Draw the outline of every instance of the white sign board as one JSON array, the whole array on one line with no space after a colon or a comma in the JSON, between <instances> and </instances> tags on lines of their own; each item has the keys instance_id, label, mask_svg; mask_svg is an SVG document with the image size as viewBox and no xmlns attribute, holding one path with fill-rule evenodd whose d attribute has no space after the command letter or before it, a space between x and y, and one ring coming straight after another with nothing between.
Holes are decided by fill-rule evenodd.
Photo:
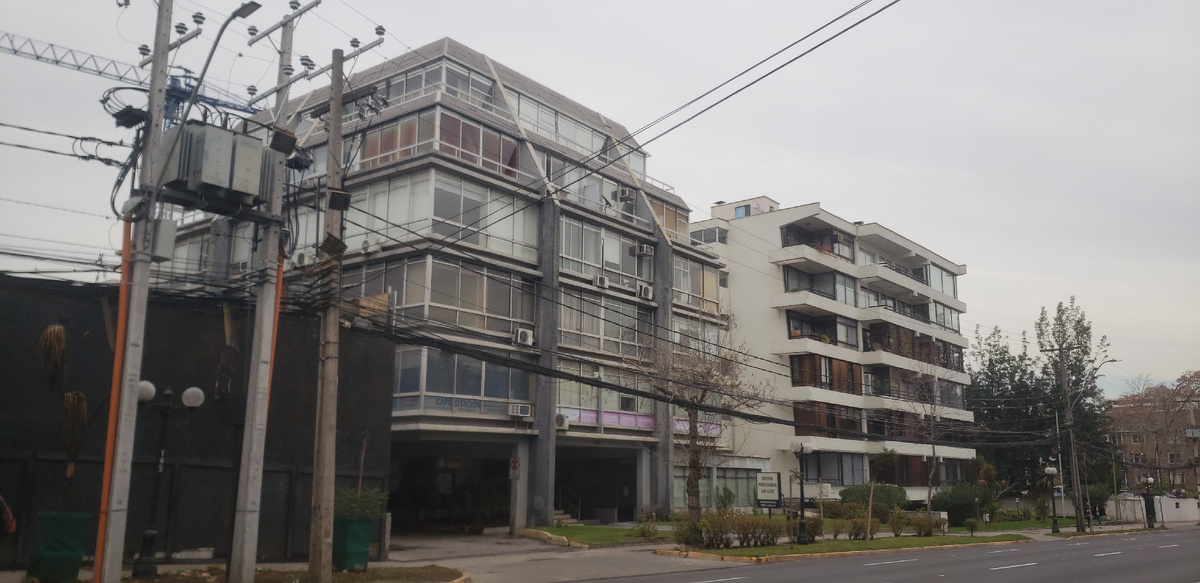
<instances>
[{"instance_id":1,"label":"white sign board","mask_svg":"<svg viewBox=\"0 0 1200 583\"><path fill-rule=\"evenodd\" d=\"M758 507L777 508L781 507L780 488L780 473L776 472L761 472L757 474L756 482L757 492L757 501Z\"/></svg>"}]
</instances>

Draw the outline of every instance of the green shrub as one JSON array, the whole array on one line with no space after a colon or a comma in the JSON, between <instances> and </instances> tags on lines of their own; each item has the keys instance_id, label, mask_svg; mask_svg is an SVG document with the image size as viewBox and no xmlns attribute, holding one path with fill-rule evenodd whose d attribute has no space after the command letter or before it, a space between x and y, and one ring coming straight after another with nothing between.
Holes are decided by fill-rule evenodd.
<instances>
[{"instance_id":1,"label":"green shrub","mask_svg":"<svg viewBox=\"0 0 1200 583\"><path fill-rule=\"evenodd\" d=\"M895 485L878 483L874 485L873 502L882 504L887 508L904 506L909 502L904 488ZM838 494L843 502L852 502L861 504L865 507L872 498L870 484L846 487Z\"/></svg>"},{"instance_id":2,"label":"green shrub","mask_svg":"<svg viewBox=\"0 0 1200 583\"><path fill-rule=\"evenodd\" d=\"M980 521L973 518L969 518L964 521L964 527L973 537L975 532L979 530L980 526Z\"/></svg>"},{"instance_id":3,"label":"green shrub","mask_svg":"<svg viewBox=\"0 0 1200 583\"><path fill-rule=\"evenodd\" d=\"M674 512L671 516L671 521L681 524L689 521L689 516L687 512Z\"/></svg>"},{"instance_id":4,"label":"green shrub","mask_svg":"<svg viewBox=\"0 0 1200 583\"><path fill-rule=\"evenodd\" d=\"M1030 521L1033 517L1033 513L1028 507L1022 507L1017 509L1017 519L1020 521Z\"/></svg>"},{"instance_id":5,"label":"green shrub","mask_svg":"<svg viewBox=\"0 0 1200 583\"><path fill-rule=\"evenodd\" d=\"M840 502L832 501L824 503L825 513L825 517L833 519L848 519L866 517L866 505L855 502Z\"/></svg>"},{"instance_id":6,"label":"green shrub","mask_svg":"<svg viewBox=\"0 0 1200 583\"><path fill-rule=\"evenodd\" d=\"M740 547L751 547L772 546L777 544L779 538L784 533L785 525L781 524L766 517L754 516L736 516L729 518L732 532L737 538Z\"/></svg>"},{"instance_id":7,"label":"green shrub","mask_svg":"<svg viewBox=\"0 0 1200 583\"><path fill-rule=\"evenodd\" d=\"M735 495L733 491L727 487L722 487L720 491L717 493L716 506L719 511L726 511L732 508L735 499Z\"/></svg>"},{"instance_id":8,"label":"green shrub","mask_svg":"<svg viewBox=\"0 0 1200 583\"><path fill-rule=\"evenodd\" d=\"M684 546L696 548L703 548L704 542L704 535L699 525L689 524L685 523L677 527L673 531L673 538L676 543Z\"/></svg>"},{"instance_id":9,"label":"green shrub","mask_svg":"<svg viewBox=\"0 0 1200 583\"><path fill-rule=\"evenodd\" d=\"M825 520L819 517L806 519L806 533L810 541L820 539L823 535L824 526Z\"/></svg>"},{"instance_id":10,"label":"green shrub","mask_svg":"<svg viewBox=\"0 0 1200 583\"><path fill-rule=\"evenodd\" d=\"M837 540L840 535L847 534L850 528L850 521L846 519L842 519L829 519L828 522L833 539Z\"/></svg>"},{"instance_id":11,"label":"green shrub","mask_svg":"<svg viewBox=\"0 0 1200 583\"><path fill-rule=\"evenodd\" d=\"M360 489L352 487L347 488L340 488L335 491L335 515L350 519L373 519L380 518L384 515L388 494L377 487Z\"/></svg>"},{"instance_id":12,"label":"green shrub","mask_svg":"<svg viewBox=\"0 0 1200 583\"><path fill-rule=\"evenodd\" d=\"M907 516L895 509L893 512L888 524L894 536L898 537L902 535L909 522Z\"/></svg>"},{"instance_id":13,"label":"green shrub","mask_svg":"<svg viewBox=\"0 0 1200 583\"><path fill-rule=\"evenodd\" d=\"M702 534L704 548L717 549L727 549L732 547L734 536L733 527L736 516L722 513L706 513L704 518L698 524Z\"/></svg>"},{"instance_id":14,"label":"green shrub","mask_svg":"<svg viewBox=\"0 0 1200 583\"><path fill-rule=\"evenodd\" d=\"M1001 509L991 516L992 522L1009 522L1021 520L1019 511L1005 509Z\"/></svg>"},{"instance_id":15,"label":"green shrub","mask_svg":"<svg viewBox=\"0 0 1200 583\"><path fill-rule=\"evenodd\" d=\"M965 482L961 482L940 491L933 496L932 503L932 510L946 512L951 526L962 526L965 520L975 516L976 507L975 498L979 500L978 506L980 513L992 513L996 505L991 490L987 487Z\"/></svg>"},{"instance_id":16,"label":"green shrub","mask_svg":"<svg viewBox=\"0 0 1200 583\"><path fill-rule=\"evenodd\" d=\"M1043 496L1038 498L1035 503L1034 516L1039 522L1045 521L1050 511L1050 503L1047 497Z\"/></svg>"},{"instance_id":17,"label":"green shrub","mask_svg":"<svg viewBox=\"0 0 1200 583\"><path fill-rule=\"evenodd\" d=\"M944 519L936 518L924 515L918 515L909 518L910 523L918 536L928 537L933 535L934 531L941 531L945 525Z\"/></svg>"},{"instance_id":18,"label":"green shrub","mask_svg":"<svg viewBox=\"0 0 1200 583\"><path fill-rule=\"evenodd\" d=\"M632 536L643 538L652 538L656 537L658 533L658 529L655 521L653 515L651 515L648 520L640 519L631 530Z\"/></svg>"},{"instance_id":19,"label":"green shrub","mask_svg":"<svg viewBox=\"0 0 1200 583\"><path fill-rule=\"evenodd\" d=\"M867 532L867 520L863 518L850 519L850 527L849 534L851 540L865 540ZM873 539L881 527L881 522L877 519L872 518L870 522L870 535Z\"/></svg>"}]
</instances>

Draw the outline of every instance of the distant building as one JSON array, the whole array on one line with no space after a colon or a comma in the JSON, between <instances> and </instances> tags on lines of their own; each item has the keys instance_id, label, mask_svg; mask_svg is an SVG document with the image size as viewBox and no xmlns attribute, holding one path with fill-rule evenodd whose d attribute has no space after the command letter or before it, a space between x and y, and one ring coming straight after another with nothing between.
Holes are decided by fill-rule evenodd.
<instances>
[{"instance_id":1,"label":"distant building","mask_svg":"<svg viewBox=\"0 0 1200 583\"><path fill-rule=\"evenodd\" d=\"M1145 393L1109 400L1108 416L1112 424L1112 432L1109 438L1118 448L1123 470L1121 476L1123 489L1135 490L1148 478L1153 478L1156 485L1166 491L1185 491L1196 492L1200 478L1200 429L1198 411L1200 401L1175 399L1164 387L1150 387Z\"/></svg>"},{"instance_id":2,"label":"distant building","mask_svg":"<svg viewBox=\"0 0 1200 583\"><path fill-rule=\"evenodd\" d=\"M941 444L933 451L929 437L946 442L972 423L975 416L964 408L962 387L969 382L962 356L969 343L960 332L959 316L967 307L958 297L958 278L967 272L964 267L876 223L852 223L823 210L817 203L785 208L766 196L712 206L712 219L692 224L692 239L712 247L727 267L721 272L722 303L730 308L737 322L737 332L751 353L762 357L754 374L775 384L773 399L762 411L795 420L797 427L740 424L738 451L758 457L778 472L798 467L793 449L805 446L807 482L830 484L834 493L841 487L866 483L871 456L889 450L899 456L879 465L875 478L907 487L910 500L924 500L932 463L935 486L963 479L966 462L976 457L973 448Z\"/></svg>"}]
</instances>

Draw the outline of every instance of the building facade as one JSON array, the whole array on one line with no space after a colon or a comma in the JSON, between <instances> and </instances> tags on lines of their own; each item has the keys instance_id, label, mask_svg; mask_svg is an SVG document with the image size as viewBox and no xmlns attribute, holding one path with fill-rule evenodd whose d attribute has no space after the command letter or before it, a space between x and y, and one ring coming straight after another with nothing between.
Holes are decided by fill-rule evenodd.
<instances>
[{"instance_id":1,"label":"building facade","mask_svg":"<svg viewBox=\"0 0 1200 583\"><path fill-rule=\"evenodd\" d=\"M1166 387L1150 388L1147 393L1131 395L1109 401L1108 415L1111 425L1110 441L1118 447L1122 469L1120 486L1124 490L1137 491L1148 478L1153 478L1155 487L1167 492L1197 492L1200 481L1200 429L1197 423L1199 401L1189 396L1182 397L1170 393Z\"/></svg>"},{"instance_id":2,"label":"building facade","mask_svg":"<svg viewBox=\"0 0 1200 583\"><path fill-rule=\"evenodd\" d=\"M375 96L346 105L342 161L351 204L344 217L343 312L346 322L436 336L458 345L650 393L652 388L644 373L650 342L671 342L671 330L718 325L717 256L689 239L689 209L672 188L646 174L646 155L623 126L453 40L442 39L350 77L347 88L375 87ZM679 412L642 394L626 394L574 380L560 380L447 350L397 341L394 368L391 512L396 525L504 524L512 514L517 525L550 523L559 509L575 517L632 519L638 510L670 511L674 497L674 440ZM320 242L328 145L324 122L309 113L328 100L328 88L289 100L280 119L289 121L313 166L290 175L286 215L295 246L288 261L289 305L303 305L305 291L314 289L311 267ZM254 230L193 212L184 215L174 261L164 266L176 281L227 268L234 278L265 268L254 263Z\"/></svg>"},{"instance_id":3,"label":"building facade","mask_svg":"<svg viewBox=\"0 0 1200 583\"><path fill-rule=\"evenodd\" d=\"M957 294L957 280L967 269L878 224L851 223L824 210L816 203L783 209L771 198L760 197L711 207L711 220L692 223L692 238L714 249L726 266L720 275L722 299L736 318L738 337L759 361L752 372L775 388L760 410L794 421L794 426L738 424L734 431L735 450L763 460L762 465L786 473L800 466L796 453L802 448L806 483L831 485L826 494L834 495L841 487L866 483L872 478L904 486L911 500L924 500L931 477L934 486L963 479L966 462L976 457L973 449L949 444L972 424L974 415L963 407L963 386L970 382L962 359L969 342L961 335L958 317L967 309Z\"/></svg>"}]
</instances>

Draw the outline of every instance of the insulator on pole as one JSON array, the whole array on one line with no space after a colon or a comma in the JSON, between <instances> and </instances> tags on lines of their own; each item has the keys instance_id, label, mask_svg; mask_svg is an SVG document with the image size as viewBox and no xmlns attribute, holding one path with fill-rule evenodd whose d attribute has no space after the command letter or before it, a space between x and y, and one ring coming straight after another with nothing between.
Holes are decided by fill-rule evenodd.
<instances>
[{"instance_id":1,"label":"insulator on pole","mask_svg":"<svg viewBox=\"0 0 1200 583\"><path fill-rule=\"evenodd\" d=\"M247 28L247 32L249 36L253 37L257 35L258 34L258 30L256 26L251 25Z\"/></svg>"},{"instance_id":2,"label":"insulator on pole","mask_svg":"<svg viewBox=\"0 0 1200 583\"><path fill-rule=\"evenodd\" d=\"M252 97L257 93L257 89L254 85L250 85L246 87L246 89L247 93Z\"/></svg>"},{"instance_id":3,"label":"insulator on pole","mask_svg":"<svg viewBox=\"0 0 1200 583\"><path fill-rule=\"evenodd\" d=\"M377 25L375 29L375 31L376 35L381 37L385 35L385 28L381 25Z\"/></svg>"},{"instance_id":4,"label":"insulator on pole","mask_svg":"<svg viewBox=\"0 0 1200 583\"><path fill-rule=\"evenodd\" d=\"M205 21L205 16L200 12L195 12L192 16L193 22L198 26L202 25Z\"/></svg>"},{"instance_id":5,"label":"insulator on pole","mask_svg":"<svg viewBox=\"0 0 1200 583\"><path fill-rule=\"evenodd\" d=\"M151 52L150 47L144 44L140 46L139 45L138 50L139 54L144 57L149 56Z\"/></svg>"},{"instance_id":6,"label":"insulator on pole","mask_svg":"<svg viewBox=\"0 0 1200 583\"><path fill-rule=\"evenodd\" d=\"M290 8L294 11L299 9L302 3L298 0L291 0L289 3Z\"/></svg>"},{"instance_id":7,"label":"insulator on pole","mask_svg":"<svg viewBox=\"0 0 1200 583\"><path fill-rule=\"evenodd\" d=\"M186 34L188 29L185 23L181 22L175 25L174 29L177 34L182 35Z\"/></svg>"},{"instance_id":8,"label":"insulator on pole","mask_svg":"<svg viewBox=\"0 0 1200 583\"><path fill-rule=\"evenodd\" d=\"M361 42L356 38L351 38L350 43L351 47L354 48L358 48L361 44Z\"/></svg>"},{"instance_id":9,"label":"insulator on pole","mask_svg":"<svg viewBox=\"0 0 1200 583\"><path fill-rule=\"evenodd\" d=\"M289 64L282 67L282 71L284 75L289 76L293 75L294 71L294 67Z\"/></svg>"}]
</instances>

